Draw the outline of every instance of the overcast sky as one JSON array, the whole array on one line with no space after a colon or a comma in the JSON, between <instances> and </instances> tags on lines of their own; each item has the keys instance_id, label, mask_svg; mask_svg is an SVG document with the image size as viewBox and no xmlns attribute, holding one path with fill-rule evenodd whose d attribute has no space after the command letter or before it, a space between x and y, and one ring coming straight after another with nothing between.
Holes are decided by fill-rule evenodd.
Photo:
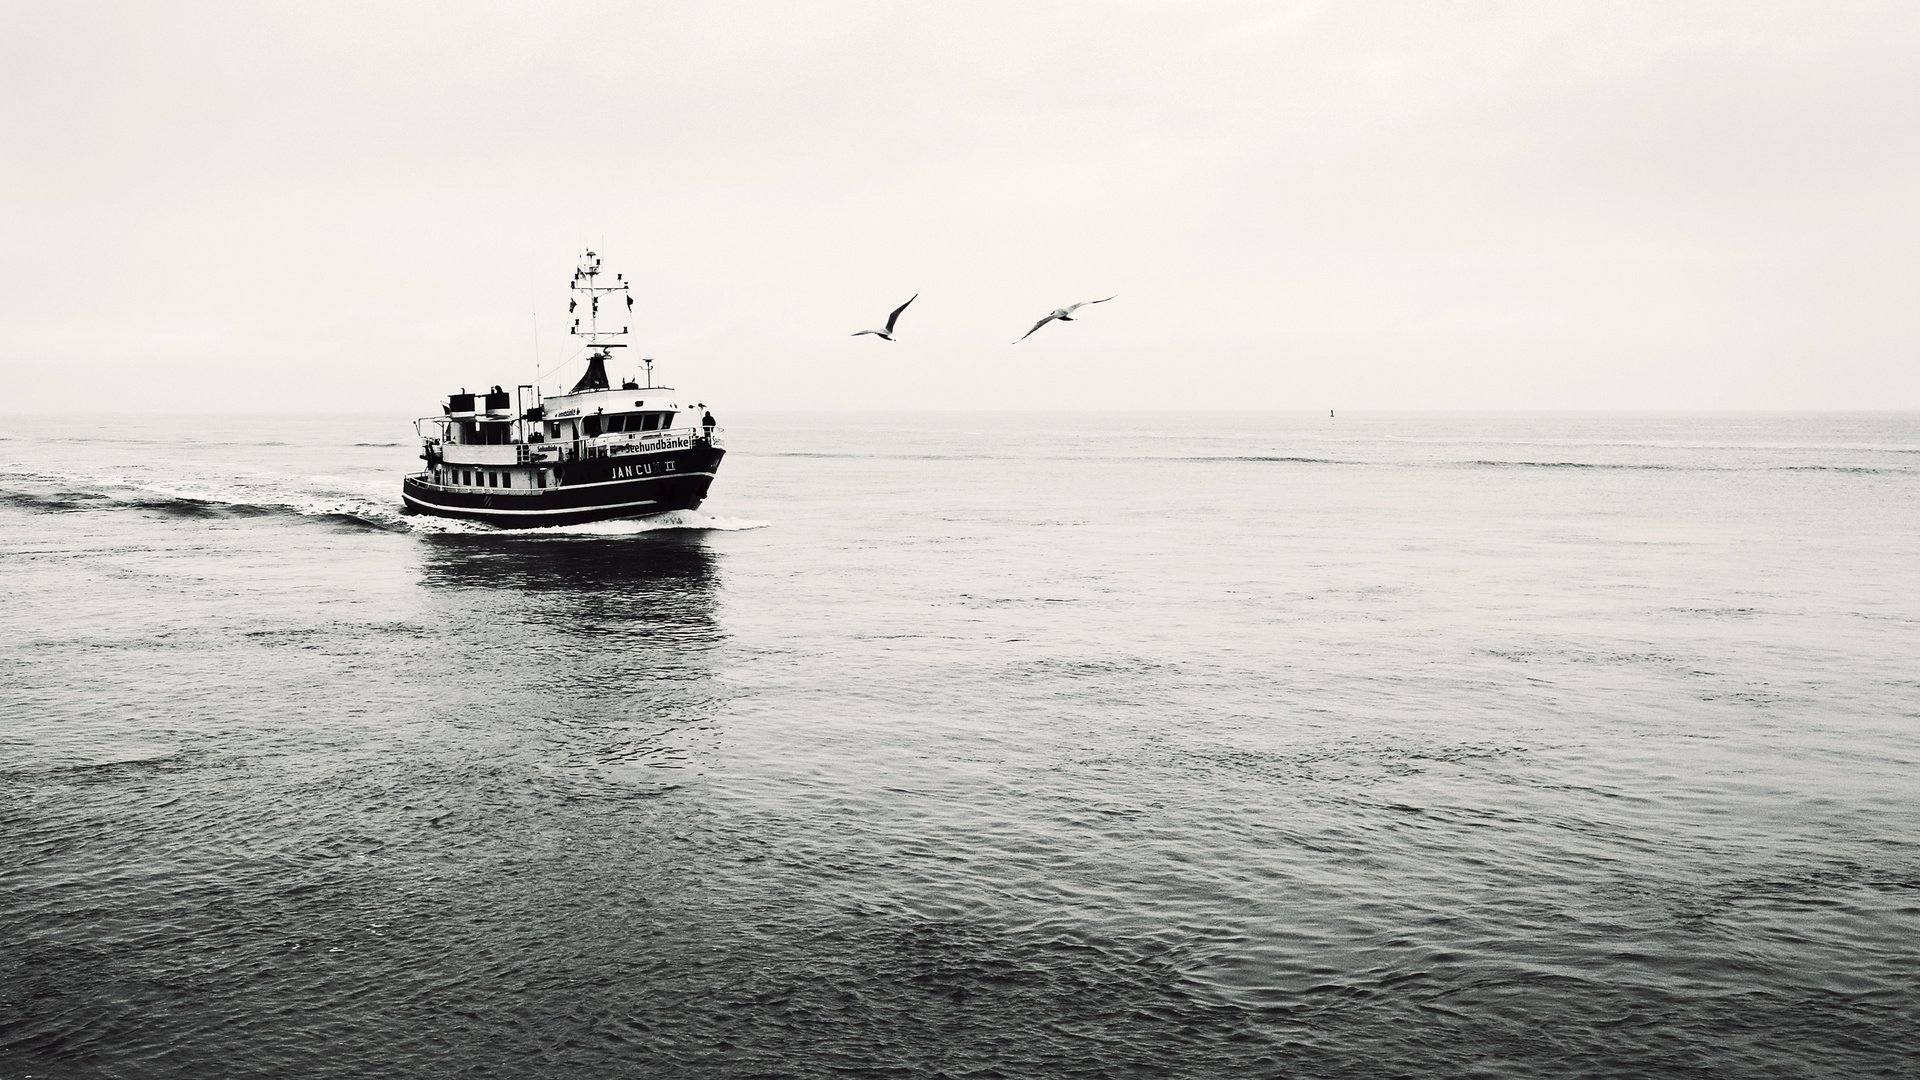
<instances>
[{"instance_id":1,"label":"overcast sky","mask_svg":"<svg viewBox=\"0 0 1920 1080\"><path fill-rule=\"evenodd\" d=\"M986 3L51 3L0 4L0 410L432 410L448 390L531 381L538 356L548 388L581 370L565 331L566 284L587 245L638 283L635 356L656 356L660 375L724 408L1675 409L1920 408L1920 4L1821 2ZM1009 345L1052 307L1112 294L1119 298ZM916 292L896 342L849 337Z\"/></svg>"}]
</instances>

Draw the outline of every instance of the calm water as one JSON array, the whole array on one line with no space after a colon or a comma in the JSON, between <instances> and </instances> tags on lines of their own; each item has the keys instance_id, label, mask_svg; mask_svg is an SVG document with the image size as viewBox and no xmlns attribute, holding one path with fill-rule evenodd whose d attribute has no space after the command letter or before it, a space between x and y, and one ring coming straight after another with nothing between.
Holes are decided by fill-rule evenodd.
<instances>
[{"instance_id":1,"label":"calm water","mask_svg":"<svg viewBox=\"0 0 1920 1080\"><path fill-rule=\"evenodd\" d=\"M0 1076L999 1077L1108 1076L1914 1076L1920 978L1920 416L1533 418L934 416L894 419L726 416L732 450L706 508L658 527L626 523L513 535L398 515L398 478L416 453L399 418L0 419L0 702Z\"/></svg>"}]
</instances>

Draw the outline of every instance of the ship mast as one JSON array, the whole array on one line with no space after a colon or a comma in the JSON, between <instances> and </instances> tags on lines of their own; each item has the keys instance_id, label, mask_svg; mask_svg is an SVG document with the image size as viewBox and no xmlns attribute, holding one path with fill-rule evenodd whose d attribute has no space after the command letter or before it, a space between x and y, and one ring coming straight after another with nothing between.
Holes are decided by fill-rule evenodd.
<instances>
[{"instance_id":1,"label":"ship mast","mask_svg":"<svg viewBox=\"0 0 1920 1080\"><path fill-rule=\"evenodd\" d=\"M617 330L599 330L598 323L602 298L613 300L616 292L625 303L625 314L630 314L633 302L623 274L617 273L611 283L601 283L601 259L588 249L576 269L570 288L576 295L569 300L569 311L575 315L569 330L570 334L584 337L589 351L588 370L573 391L609 388L610 383L605 371L610 349L625 347L627 343L609 340L626 336L631 328L624 324ZM577 310L583 299L587 305L586 328L582 328Z\"/></svg>"}]
</instances>

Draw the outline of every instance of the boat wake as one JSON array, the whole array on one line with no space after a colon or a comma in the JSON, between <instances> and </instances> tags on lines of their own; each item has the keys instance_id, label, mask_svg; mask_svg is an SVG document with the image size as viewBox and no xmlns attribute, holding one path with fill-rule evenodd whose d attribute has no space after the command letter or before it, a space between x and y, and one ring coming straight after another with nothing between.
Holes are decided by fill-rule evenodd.
<instances>
[{"instance_id":1,"label":"boat wake","mask_svg":"<svg viewBox=\"0 0 1920 1080\"><path fill-rule=\"evenodd\" d=\"M489 531L531 534L590 536L626 536L663 530L686 529L721 531L742 531L769 527L772 522L709 515L696 510L678 510L646 517L595 522L576 525L520 530L489 529Z\"/></svg>"},{"instance_id":2,"label":"boat wake","mask_svg":"<svg viewBox=\"0 0 1920 1080\"><path fill-rule=\"evenodd\" d=\"M326 485L303 488L293 485L292 478L280 483L265 479L257 483L158 483L119 476L0 472L0 503L37 513L77 513L132 510L183 518L250 518L284 516L314 519L341 526L387 532L408 531L397 505L388 506L362 492Z\"/></svg>"},{"instance_id":3,"label":"boat wake","mask_svg":"<svg viewBox=\"0 0 1920 1080\"><path fill-rule=\"evenodd\" d=\"M540 536L619 537L665 530L739 531L767 527L771 522L711 515L687 509L640 518L521 530L506 530L480 522L405 513L400 501L386 494L397 487L387 476L367 481L335 476L261 477L251 482L155 482L122 476L10 471L0 471L0 504L33 513L60 514L132 510L180 518L231 519L278 517L305 518L334 527L369 531L432 534L460 533Z\"/></svg>"}]
</instances>

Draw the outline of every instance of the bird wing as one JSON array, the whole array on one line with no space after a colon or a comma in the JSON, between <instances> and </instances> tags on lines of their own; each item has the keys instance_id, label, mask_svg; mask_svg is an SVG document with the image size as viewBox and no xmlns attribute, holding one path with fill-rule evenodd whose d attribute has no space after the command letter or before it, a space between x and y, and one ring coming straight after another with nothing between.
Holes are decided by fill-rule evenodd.
<instances>
[{"instance_id":1,"label":"bird wing","mask_svg":"<svg viewBox=\"0 0 1920 1080\"><path fill-rule=\"evenodd\" d=\"M851 336L858 336L870 334L885 337L887 336L885 332L873 330L864 330L853 333Z\"/></svg>"},{"instance_id":2,"label":"bird wing","mask_svg":"<svg viewBox=\"0 0 1920 1080\"><path fill-rule=\"evenodd\" d=\"M891 333L899 316L905 309L909 305L917 298L917 293L914 296L894 310L890 315L886 325L887 332Z\"/></svg>"},{"instance_id":3,"label":"bird wing","mask_svg":"<svg viewBox=\"0 0 1920 1080\"><path fill-rule=\"evenodd\" d=\"M1076 310L1080 307L1095 303L1101 303L1116 298L1112 296L1099 300L1089 301L1076 303L1064 310L1070 313Z\"/></svg>"},{"instance_id":4,"label":"bird wing","mask_svg":"<svg viewBox=\"0 0 1920 1080\"><path fill-rule=\"evenodd\" d=\"M1054 312L1036 322L1030 330L1014 343L1016 344L1022 341L1047 323L1058 317L1059 313Z\"/></svg>"}]
</instances>

